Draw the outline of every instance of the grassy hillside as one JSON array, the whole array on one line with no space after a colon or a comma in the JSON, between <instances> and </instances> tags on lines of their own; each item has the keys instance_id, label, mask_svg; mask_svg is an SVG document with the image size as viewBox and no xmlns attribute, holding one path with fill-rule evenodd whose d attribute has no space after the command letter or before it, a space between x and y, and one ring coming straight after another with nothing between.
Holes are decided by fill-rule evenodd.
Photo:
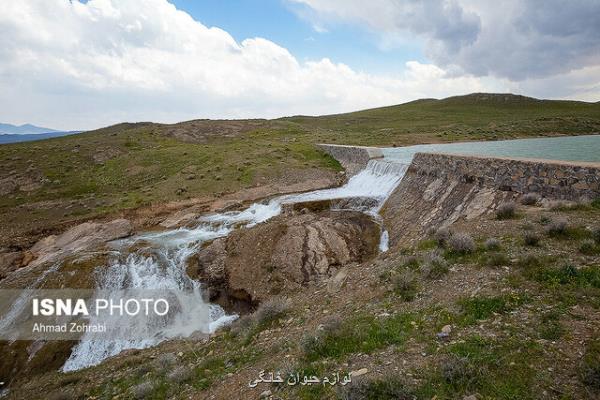
<instances>
[{"instance_id":1,"label":"grassy hillside","mask_svg":"<svg viewBox=\"0 0 600 400\"><path fill-rule=\"evenodd\" d=\"M451 97L443 100L427 99L394 106L373 109L344 114L315 117L293 117L283 119L314 129L325 139L352 144L375 145L401 145L430 142L440 142L462 140L488 140L559 134L580 134L600 132L600 104L594 103L563 101L539 100L522 96L495 94L473 94L465 96Z\"/></svg>"},{"instance_id":2,"label":"grassy hillside","mask_svg":"<svg viewBox=\"0 0 600 400\"><path fill-rule=\"evenodd\" d=\"M199 120L170 125L148 123L122 124L72 136L34 142L0 145L0 217L3 221L0 246L10 245L16 236L68 221L72 222L149 204L233 191L274 181L287 182L294 177L301 179L303 171L316 169L335 170L341 168L335 161L316 149L314 143L325 142L370 145L396 145L463 140L496 139L530 136L600 132L600 104L596 103L539 100L511 95L474 94L440 100L421 100L400 105L337 115L317 117L293 117L270 121L264 120L216 121Z\"/></svg>"}]
</instances>

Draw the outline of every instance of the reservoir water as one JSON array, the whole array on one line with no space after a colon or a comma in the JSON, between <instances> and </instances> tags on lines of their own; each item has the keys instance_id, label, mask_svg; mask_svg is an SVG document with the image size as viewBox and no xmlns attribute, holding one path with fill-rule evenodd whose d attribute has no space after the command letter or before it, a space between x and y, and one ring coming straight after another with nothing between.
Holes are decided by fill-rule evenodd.
<instances>
[{"instance_id":1,"label":"reservoir water","mask_svg":"<svg viewBox=\"0 0 600 400\"><path fill-rule=\"evenodd\" d=\"M385 157L390 161L410 162L414 154L418 152L441 152L445 153L518 158L530 158L556 160L571 161L600 162L600 135L587 135L583 136L554 137L493 141L419 145L412 146L382 149Z\"/></svg>"}]
</instances>

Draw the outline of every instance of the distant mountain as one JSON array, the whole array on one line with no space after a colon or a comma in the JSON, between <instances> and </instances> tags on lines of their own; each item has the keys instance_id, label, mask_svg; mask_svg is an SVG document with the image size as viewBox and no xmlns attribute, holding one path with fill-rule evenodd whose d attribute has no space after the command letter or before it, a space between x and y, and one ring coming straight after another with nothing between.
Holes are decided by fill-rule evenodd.
<instances>
[{"instance_id":1,"label":"distant mountain","mask_svg":"<svg viewBox=\"0 0 600 400\"><path fill-rule=\"evenodd\" d=\"M35 134L6 134L0 133L0 144L23 142L33 141L47 139L64 136L80 133L82 131L69 131L65 132L57 131L52 132Z\"/></svg>"},{"instance_id":2,"label":"distant mountain","mask_svg":"<svg viewBox=\"0 0 600 400\"><path fill-rule=\"evenodd\" d=\"M57 130L43 127L39 127L31 124L26 124L18 126L9 124L0 123L0 134L37 134L53 132L57 132Z\"/></svg>"},{"instance_id":3,"label":"distant mountain","mask_svg":"<svg viewBox=\"0 0 600 400\"><path fill-rule=\"evenodd\" d=\"M22 142L46 139L79 133L82 131L60 131L53 129L37 126L30 124L26 124L18 126L9 124L0 123L0 144Z\"/></svg>"}]
</instances>

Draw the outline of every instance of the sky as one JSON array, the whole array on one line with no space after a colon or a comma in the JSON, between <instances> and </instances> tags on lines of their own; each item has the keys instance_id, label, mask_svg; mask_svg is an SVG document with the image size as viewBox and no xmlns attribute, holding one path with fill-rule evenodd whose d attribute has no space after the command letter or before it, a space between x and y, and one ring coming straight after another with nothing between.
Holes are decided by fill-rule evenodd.
<instances>
[{"instance_id":1,"label":"sky","mask_svg":"<svg viewBox=\"0 0 600 400\"><path fill-rule=\"evenodd\" d=\"M16 124L30 123L56 129L73 130L91 129L125 121L174 122L199 118L270 118L296 114L321 115L401 103L420 98L438 98L475 92L512 92L540 98L600 101L600 1L596 0L388 0L114 0L4 0L0 17L0 122Z\"/></svg>"}]
</instances>

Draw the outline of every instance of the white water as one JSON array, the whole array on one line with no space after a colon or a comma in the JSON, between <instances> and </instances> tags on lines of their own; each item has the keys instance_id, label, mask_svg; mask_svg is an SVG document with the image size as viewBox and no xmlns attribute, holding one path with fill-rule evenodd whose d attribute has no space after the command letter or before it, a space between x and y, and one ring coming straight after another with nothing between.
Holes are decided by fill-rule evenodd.
<instances>
[{"instance_id":1,"label":"white water","mask_svg":"<svg viewBox=\"0 0 600 400\"><path fill-rule=\"evenodd\" d=\"M265 221L281 213L282 204L308 201L356 197L367 197L375 199L367 210L360 208L380 222L378 211L403 176L408 164L371 160L364 170L352 177L342 187L292 195L281 196L264 203L256 203L244 210L211 215L200 218L198 226L192 229L183 228L162 232L144 234L115 243L117 257L106 267L98 269L96 296L105 298L141 290L161 290L168 291L176 305L176 314L167 319L157 317L137 324L125 318L110 326L123 326L122 330L98 340L89 334L84 334L63 367L63 371L72 371L94 365L127 349L139 349L153 346L167 339L188 337L197 332L210 333L236 319L237 315L226 315L222 308L217 305L207 303L203 298L200 283L188 277L185 270L187 259L196 252L203 243L216 238L225 236L238 227L250 227ZM387 251L387 232L382 229L380 251ZM90 323L103 322L92 319Z\"/></svg>"}]
</instances>

